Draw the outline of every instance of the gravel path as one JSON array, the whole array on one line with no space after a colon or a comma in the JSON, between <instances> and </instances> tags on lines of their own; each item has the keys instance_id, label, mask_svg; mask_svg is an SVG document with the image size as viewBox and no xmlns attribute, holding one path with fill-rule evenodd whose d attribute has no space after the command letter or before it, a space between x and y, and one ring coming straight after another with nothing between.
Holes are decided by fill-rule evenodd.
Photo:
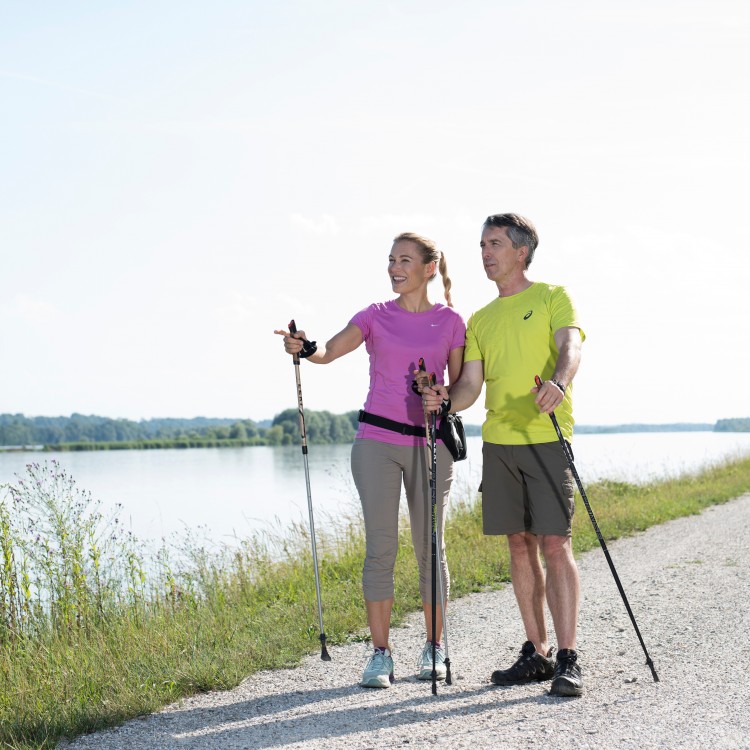
<instances>
[{"instance_id":1,"label":"gravel path","mask_svg":"<svg viewBox=\"0 0 750 750\"><path fill-rule=\"evenodd\" d=\"M365 657L363 644L332 648L330 664L309 656L299 668L255 674L232 691L199 695L116 729L84 737L64 746L70 750L151 750L163 748L235 750L241 748L291 748L297 750L383 749L428 747L538 749L543 742L556 749L660 748L699 749L750 748L750 561L750 494L696 516L674 521L608 546L660 681L655 683L600 548L579 559L583 594L580 617L579 650L586 691L580 699L551 698L546 683L509 688L497 688L487 682L491 670L511 664L524 638L511 588L456 600L449 611L450 654L454 670L453 686L439 685L437 697L431 695L430 684L414 678L416 659L424 637L418 614L393 634L397 685L384 691L357 687Z\"/></svg>"}]
</instances>

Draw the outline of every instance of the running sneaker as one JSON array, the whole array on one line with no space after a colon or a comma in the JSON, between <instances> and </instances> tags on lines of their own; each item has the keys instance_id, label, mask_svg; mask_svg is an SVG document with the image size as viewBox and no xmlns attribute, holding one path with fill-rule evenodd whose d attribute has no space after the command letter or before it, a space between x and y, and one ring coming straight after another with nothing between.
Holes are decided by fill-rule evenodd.
<instances>
[{"instance_id":1,"label":"running sneaker","mask_svg":"<svg viewBox=\"0 0 750 750\"><path fill-rule=\"evenodd\" d=\"M550 690L550 695L571 697L580 696L583 691L581 669L577 662L577 651L570 649L561 649L558 653Z\"/></svg>"},{"instance_id":2,"label":"running sneaker","mask_svg":"<svg viewBox=\"0 0 750 750\"><path fill-rule=\"evenodd\" d=\"M555 669L555 662L552 658L553 648L549 649L546 657L536 651L534 644L527 640L523 645L520 653L521 655L509 669L494 671L491 676L491 683L502 686L524 684L536 681L542 681L552 679Z\"/></svg>"},{"instance_id":3,"label":"running sneaker","mask_svg":"<svg viewBox=\"0 0 750 750\"><path fill-rule=\"evenodd\" d=\"M384 648L375 648L373 653L369 658L364 670L362 679L360 685L364 687L383 688L387 688L395 682L393 667L394 665L390 649Z\"/></svg>"},{"instance_id":4,"label":"running sneaker","mask_svg":"<svg viewBox=\"0 0 750 750\"><path fill-rule=\"evenodd\" d=\"M422 650L418 663L418 679L423 680L429 680L432 678L433 660L433 642L427 641ZM435 654L435 668L437 680L445 680L447 671L445 664L445 652L439 642L434 644Z\"/></svg>"}]
</instances>

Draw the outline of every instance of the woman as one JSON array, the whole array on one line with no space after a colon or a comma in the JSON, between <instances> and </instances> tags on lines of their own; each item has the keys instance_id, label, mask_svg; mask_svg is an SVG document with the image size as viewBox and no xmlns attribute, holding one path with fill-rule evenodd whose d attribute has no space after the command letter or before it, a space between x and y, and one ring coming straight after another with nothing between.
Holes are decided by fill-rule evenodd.
<instances>
[{"instance_id":1,"label":"woman","mask_svg":"<svg viewBox=\"0 0 750 750\"><path fill-rule=\"evenodd\" d=\"M436 611L436 633L432 632L431 581L431 500L429 492L424 413L421 398L411 387L419 358L423 357L428 371L435 373L437 383L443 383L446 367L450 384L456 380L461 371L465 334L464 320L452 309L446 259L430 240L408 232L395 237L389 258L388 272L396 299L383 303L375 303L357 313L344 328L307 359L314 364L327 364L365 344L370 357L370 385L351 456L352 471L363 509L366 540L366 556L363 569L363 588L373 648L360 684L366 687L389 687L394 682L393 660L389 643L390 618L394 599L394 569L398 543L399 502L402 482L407 496L412 539L419 567L419 584L425 619L427 638L419 661L419 679L431 679L434 648L438 679L445 679L444 651L441 646L442 612ZM449 577L443 541L443 521L453 476L453 459L441 441L437 441L437 467L438 527L440 535L443 601L448 601ZM284 337L285 352L293 354L301 352L305 332L275 331ZM428 300L428 284L440 271L447 306Z\"/></svg>"}]
</instances>

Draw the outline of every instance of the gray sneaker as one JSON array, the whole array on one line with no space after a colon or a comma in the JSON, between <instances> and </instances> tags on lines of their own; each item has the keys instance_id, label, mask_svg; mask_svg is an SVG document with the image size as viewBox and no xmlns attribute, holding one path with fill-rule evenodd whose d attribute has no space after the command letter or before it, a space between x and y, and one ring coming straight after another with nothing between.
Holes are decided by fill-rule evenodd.
<instances>
[{"instance_id":1,"label":"gray sneaker","mask_svg":"<svg viewBox=\"0 0 750 750\"><path fill-rule=\"evenodd\" d=\"M364 687L383 688L387 688L395 682L393 670L393 660L389 649L384 649L376 648L370 657L365 667L360 685Z\"/></svg>"},{"instance_id":2,"label":"gray sneaker","mask_svg":"<svg viewBox=\"0 0 750 750\"><path fill-rule=\"evenodd\" d=\"M433 642L427 641L424 646L418 664L418 679L423 680L430 680L432 677L433 661ZM435 649L435 668L437 681L446 679L445 652L439 644Z\"/></svg>"},{"instance_id":3,"label":"gray sneaker","mask_svg":"<svg viewBox=\"0 0 750 750\"><path fill-rule=\"evenodd\" d=\"M528 641L523 644L520 657L509 669L494 671L491 676L491 682L496 685L512 685L525 684L536 681L543 681L552 679L555 668L555 661L551 658L554 650L550 648L546 657L537 652L532 642Z\"/></svg>"}]
</instances>

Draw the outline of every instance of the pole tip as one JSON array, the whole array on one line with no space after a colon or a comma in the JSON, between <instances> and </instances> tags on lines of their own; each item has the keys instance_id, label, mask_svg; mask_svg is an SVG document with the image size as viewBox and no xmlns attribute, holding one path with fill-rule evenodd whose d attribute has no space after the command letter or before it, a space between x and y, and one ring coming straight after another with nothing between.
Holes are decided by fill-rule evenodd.
<instances>
[{"instance_id":1,"label":"pole tip","mask_svg":"<svg viewBox=\"0 0 750 750\"><path fill-rule=\"evenodd\" d=\"M321 643L321 660L328 662L332 660L327 650L326 645L326 636L323 632L319 635Z\"/></svg>"}]
</instances>

